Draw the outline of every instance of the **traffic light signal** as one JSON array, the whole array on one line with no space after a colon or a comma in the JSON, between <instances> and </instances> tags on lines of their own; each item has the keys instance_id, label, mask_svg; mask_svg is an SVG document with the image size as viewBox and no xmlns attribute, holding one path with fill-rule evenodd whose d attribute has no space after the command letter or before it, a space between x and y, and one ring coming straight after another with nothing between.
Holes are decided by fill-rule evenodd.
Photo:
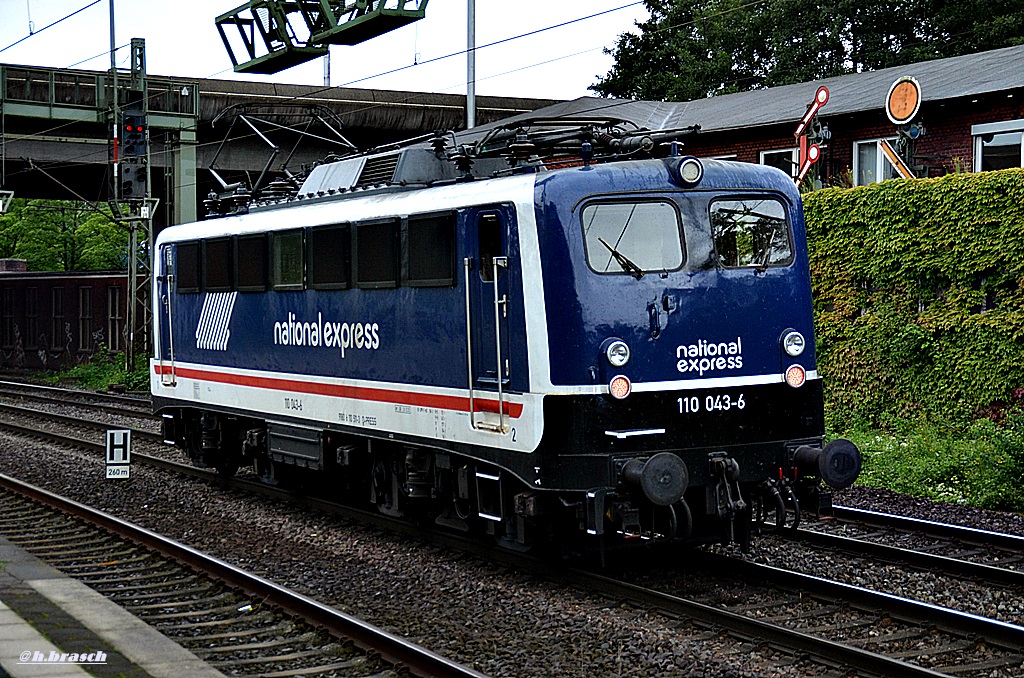
<instances>
[{"instance_id":1,"label":"traffic light signal","mask_svg":"<svg viewBox=\"0 0 1024 678\"><path fill-rule=\"evenodd\" d=\"M121 190L120 199L142 198L146 197L146 166L139 159L133 158L126 158L121 166L122 172Z\"/></svg>"},{"instance_id":2,"label":"traffic light signal","mask_svg":"<svg viewBox=\"0 0 1024 678\"><path fill-rule=\"evenodd\" d=\"M145 114L125 111L123 115L122 134L121 140L122 154L123 158L143 158L147 157L146 132L147 124Z\"/></svg>"}]
</instances>

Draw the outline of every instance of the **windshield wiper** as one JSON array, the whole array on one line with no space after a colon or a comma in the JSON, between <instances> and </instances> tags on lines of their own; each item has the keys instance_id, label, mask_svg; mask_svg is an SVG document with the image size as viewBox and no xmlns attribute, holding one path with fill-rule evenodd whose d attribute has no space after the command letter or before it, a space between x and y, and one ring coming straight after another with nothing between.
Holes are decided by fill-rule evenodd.
<instances>
[{"instance_id":1,"label":"windshield wiper","mask_svg":"<svg viewBox=\"0 0 1024 678\"><path fill-rule=\"evenodd\" d=\"M599 242L607 248L613 257L623 270L631 274L637 280L642 279L645 274L638 266L614 248L606 241L602 238L598 237Z\"/></svg>"}]
</instances>

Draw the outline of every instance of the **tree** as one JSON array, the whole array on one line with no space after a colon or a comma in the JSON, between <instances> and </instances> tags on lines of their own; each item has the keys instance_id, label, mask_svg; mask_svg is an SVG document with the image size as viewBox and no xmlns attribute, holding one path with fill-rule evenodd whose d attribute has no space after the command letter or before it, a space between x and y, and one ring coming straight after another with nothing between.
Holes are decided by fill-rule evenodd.
<instances>
[{"instance_id":1,"label":"tree","mask_svg":"<svg viewBox=\"0 0 1024 678\"><path fill-rule=\"evenodd\" d=\"M127 268L129 234L126 228L114 222L107 216L81 202L35 200L14 200L8 213L0 217L0 256L26 259L30 270L45 271L119 270Z\"/></svg>"},{"instance_id":2,"label":"tree","mask_svg":"<svg viewBox=\"0 0 1024 678\"><path fill-rule=\"evenodd\" d=\"M719 94L784 85L1024 43L1024 0L997 0L983 4L978 0L785 0L645 0L651 18L637 25L641 34L623 33L611 52L616 64L591 89L601 95L637 99L686 101Z\"/></svg>"}]
</instances>

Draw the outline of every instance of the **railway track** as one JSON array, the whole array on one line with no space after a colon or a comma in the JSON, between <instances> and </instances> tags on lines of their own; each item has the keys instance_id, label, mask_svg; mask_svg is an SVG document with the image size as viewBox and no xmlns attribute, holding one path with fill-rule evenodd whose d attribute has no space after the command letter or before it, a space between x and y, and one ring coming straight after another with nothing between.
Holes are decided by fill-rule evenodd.
<instances>
[{"instance_id":1,"label":"railway track","mask_svg":"<svg viewBox=\"0 0 1024 678\"><path fill-rule=\"evenodd\" d=\"M758 648L767 642L791 663L810 662L819 675L902 676L1012 676L1024 673L1024 628L1009 623L789 571L702 554L682 576L677 565L673 572L647 576L658 584L642 579L631 581L590 572L550 569L534 560L499 551L500 556L452 537L441 537L442 541L525 570L541 568L546 576L643 609L652 608L673 619L676 625L689 627L696 638L726 632L733 635L738 647ZM926 566L905 555L895 559L913 567L931 567L942 562L951 576L978 577L981 572L990 584L1020 588L1019 574L1013 570L929 553ZM708 591L695 591L691 582L697 567L708 572L707 580L721 582L728 572L734 582ZM231 485L259 492L271 491L295 501L294 495L236 478ZM326 511L349 511L306 497L300 501ZM157 459L139 459L182 472L180 465ZM386 518L374 515L372 520L391 529L398 529ZM211 473L185 466L190 474L212 477ZM858 557L878 558L877 552L859 551ZM843 547L857 552L859 547L848 543ZM903 548L917 559L922 553ZM754 581L765 582L757 587L747 588ZM823 537L805 536L808 543ZM822 547L836 550L834 541Z\"/></svg>"},{"instance_id":2,"label":"railway track","mask_svg":"<svg viewBox=\"0 0 1024 678\"><path fill-rule=\"evenodd\" d=\"M479 673L350 616L179 543L115 517L0 474L0 533L32 554L97 590L226 674L287 677L310 676L449 676L453 678L481 678Z\"/></svg>"},{"instance_id":3,"label":"railway track","mask_svg":"<svg viewBox=\"0 0 1024 678\"><path fill-rule=\"evenodd\" d=\"M935 522L914 519L877 512L837 507L837 517L843 516L837 525L823 525L790 533L788 538L828 551L841 551L849 554L945 574L954 577L969 578L990 586L1006 586L1024 590L1024 537ZM875 525L886 529L871 529Z\"/></svg>"},{"instance_id":4,"label":"railway track","mask_svg":"<svg viewBox=\"0 0 1024 678\"><path fill-rule=\"evenodd\" d=\"M0 390L7 398L23 400L29 402L52 404L63 406L70 404L79 403L97 410L118 414L131 413L151 414L151 403L148 397L90 391L72 390L59 387L16 381L0 380Z\"/></svg>"}]
</instances>

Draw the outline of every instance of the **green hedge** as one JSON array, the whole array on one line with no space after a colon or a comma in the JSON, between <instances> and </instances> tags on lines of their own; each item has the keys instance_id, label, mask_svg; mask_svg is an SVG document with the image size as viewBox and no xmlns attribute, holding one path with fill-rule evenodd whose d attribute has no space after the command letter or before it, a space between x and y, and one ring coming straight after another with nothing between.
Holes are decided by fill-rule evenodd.
<instances>
[{"instance_id":1,"label":"green hedge","mask_svg":"<svg viewBox=\"0 0 1024 678\"><path fill-rule=\"evenodd\" d=\"M894 180L852 189L831 188L804 195L815 309L819 369L825 381L827 421L832 432L867 427L889 429L898 421L925 420L963 424L984 415L997 420L1008 412L1019 412L1024 399L1024 179L1024 168L975 174L952 174L938 179Z\"/></svg>"}]
</instances>

